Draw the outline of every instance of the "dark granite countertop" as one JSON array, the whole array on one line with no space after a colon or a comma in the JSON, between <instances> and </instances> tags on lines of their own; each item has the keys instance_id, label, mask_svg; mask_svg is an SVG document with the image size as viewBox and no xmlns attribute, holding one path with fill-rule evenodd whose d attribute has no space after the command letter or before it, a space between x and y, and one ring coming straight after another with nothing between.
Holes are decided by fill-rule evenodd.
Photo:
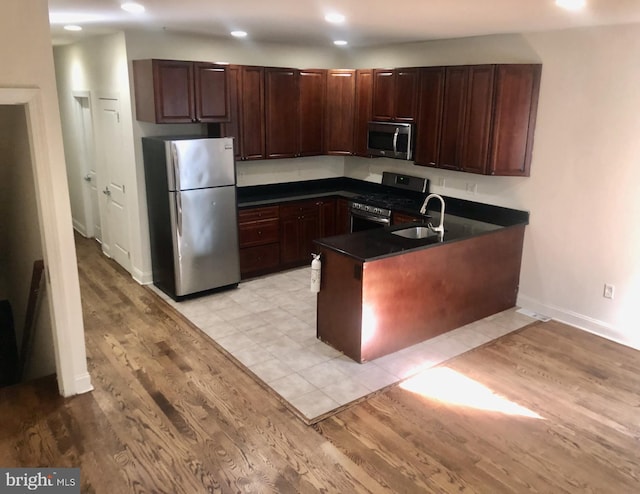
<instances>
[{"instance_id":1,"label":"dark granite countertop","mask_svg":"<svg viewBox=\"0 0 640 494\"><path fill-rule=\"evenodd\" d=\"M426 194L406 191L380 184L344 177L254 186L237 187L238 208L263 205L328 196L337 196L351 199L360 195L383 192L393 194L412 199L404 207L396 210L412 214L418 213ZM529 212L444 196L446 217L455 216L499 226L509 226L519 224L528 224ZM439 201L433 201L428 205L438 212L440 207Z\"/></svg>"},{"instance_id":2,"label":"dark granite countertop","mask_svg":"<svg viewBox=\"0 0 640 494\"><path fill-rule=\"evenodd\" d=\"M393 234L393 232L417 225L409 224L374 229L315 240L317 245L334 250L363 262L370 261L415 250L433 247L470 238L507 227L452 215L445 214L445 233L441 239L438 234L434 233L426 238L420 239L407 238ZM428 211L433 217L432 223L436 226L439 221L439 213Z\"/></svg>"},{"instance_id":3,"label":"dark granite countertop","mask_svg":"<svg viewBox=\"0 0 640 494\"><path fill-rule=\"evenodd\" d=\"M529 212L491 205L443 196L445 203L445 232L442 239L436 234L420 239L410 239L391 233L414 225L397 225L319 239L315 241L317 245L334 250L364 262L415 250L434 247L445 244L466 239L511 226L528 224ZM237 187L238 207L248 207L330 196L337 196L350 199L360 195L383 192L397 195L410 199L400 211L418 214L426 194L405 191L375 183L343 177L336 178L244 187ZM430 209L427 213L434 225L438 225L440 213L440 201L430 201Z\"/></svg>"}]
</instances>

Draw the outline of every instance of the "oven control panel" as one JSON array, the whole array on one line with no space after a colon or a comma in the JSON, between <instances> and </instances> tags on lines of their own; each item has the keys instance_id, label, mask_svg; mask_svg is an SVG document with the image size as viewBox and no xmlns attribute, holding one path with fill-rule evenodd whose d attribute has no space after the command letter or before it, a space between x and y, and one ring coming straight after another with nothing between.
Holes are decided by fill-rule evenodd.
<instances>
[{"instance_id":1,"label":"oven control panel","mask_svg":"<svg viewBox=\"0 0 640 494\"><path fill-rule=\"evenodd\" d=\"M357 210L369 213L375 215L386 217L390 217L392 212L388 209L370 205L356 202L351 202L351 208Z\"/></svg>"}]
</instances>

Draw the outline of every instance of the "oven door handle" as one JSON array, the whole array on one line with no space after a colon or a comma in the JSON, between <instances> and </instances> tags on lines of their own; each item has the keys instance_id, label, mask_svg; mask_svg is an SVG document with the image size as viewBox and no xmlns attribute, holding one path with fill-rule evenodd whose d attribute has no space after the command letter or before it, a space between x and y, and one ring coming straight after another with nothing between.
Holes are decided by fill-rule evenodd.
<instances>
[{"instance_id":1,"label":"oven door handle","mask_svg":"<svg viewBox=\"0 0 640 494\"><path fill-rule=\"evenodd\" d=\"M396 128L393 137L393 150L395 155L397 155L398 151L397 150L397 142L400 129L397 126Z\"/></svg>"}]
</instances>

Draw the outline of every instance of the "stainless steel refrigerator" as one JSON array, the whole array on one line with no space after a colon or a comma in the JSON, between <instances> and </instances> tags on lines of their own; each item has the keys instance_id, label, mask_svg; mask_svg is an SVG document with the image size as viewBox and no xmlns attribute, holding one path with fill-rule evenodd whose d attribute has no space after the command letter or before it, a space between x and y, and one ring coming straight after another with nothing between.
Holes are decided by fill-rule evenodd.
<instances>
[{"instance_id":1,"label":"stainless steel refrigerator","mask_svg":"<svg viewBox=\"0 0 640 494\"><path fill-rule=\"evenodd\" d=\"M144 137L142 140L153 275L153 283L175 300L201 292L223 287L237 285L240 279L236 201L236 179L233 140L229 138L218 138Z\"/></svg>"}]
</instances>

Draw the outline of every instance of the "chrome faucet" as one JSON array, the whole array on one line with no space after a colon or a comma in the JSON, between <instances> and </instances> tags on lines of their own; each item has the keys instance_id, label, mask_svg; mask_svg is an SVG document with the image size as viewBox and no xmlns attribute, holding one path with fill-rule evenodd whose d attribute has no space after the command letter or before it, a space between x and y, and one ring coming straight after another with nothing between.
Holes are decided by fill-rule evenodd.
<instances>
[{"instance_id":1,"label":"chrome faucet","mask_svg":"<svg viewBox=\"0 0 640 494\"><path fill-rule=\"evenodd\" d=\"M438 194L432 193L427 196L420 210L420 214L426 214L427 208L428 203L431 198L435 198L439 199L441 203L440 220L439 225L434 227L430 222L428 225L433 231L439 233L442 237L444 234L444 222L445 206L444 199Z\"/></svg>"}]
</instances>

